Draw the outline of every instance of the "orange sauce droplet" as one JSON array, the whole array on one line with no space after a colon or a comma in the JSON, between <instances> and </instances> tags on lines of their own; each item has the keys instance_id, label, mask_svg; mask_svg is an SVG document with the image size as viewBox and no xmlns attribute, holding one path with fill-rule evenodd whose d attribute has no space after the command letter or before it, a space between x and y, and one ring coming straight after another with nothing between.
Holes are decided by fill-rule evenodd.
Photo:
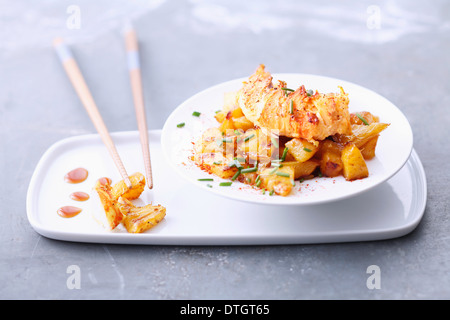
<instances>
[{"instance_id":1,"label":"orange sauce droplet","mask_svg":"<svg viewBox=\"0 0 450 320\"><path fill-rule=\"evenodd\" d=\"M70 218L75 216L79 214L82 210L80 208L72 206L63 206L57 210L58 215L59 215L64 218Z\"/></svg>"},{"instance_id":2,"label":"orange sauce droplet","mask_svg":"<svg viewBox=\"0 0 450 320\"><path fill-rule=\"evenodd\" d=\"M76 201L85 201L89 199L90 198L89 194L88 194L84 192L79 191L77 192L72 192L74 193L70 194L70 198Z\"/></svg>"},{"instance_id":3,"label":"orange sauce droplet","mask_svg":"<svg viewBox=\"0 0 450 320\"><path fill-rule=\"evenodd\" d=\"M86 180L88 175L88 171L86 169L82 168L77 168L67 173L64 178L66 182L71 183L80 183Z\"/></svg>"}]
</instances>

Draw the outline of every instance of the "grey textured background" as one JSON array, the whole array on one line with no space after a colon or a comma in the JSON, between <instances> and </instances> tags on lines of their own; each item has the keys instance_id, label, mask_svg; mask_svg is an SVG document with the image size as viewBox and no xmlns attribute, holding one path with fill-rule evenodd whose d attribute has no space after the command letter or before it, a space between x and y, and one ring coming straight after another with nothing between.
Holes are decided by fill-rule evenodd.
<instances>
[{"instance_id":1,"label":"grey textured background","mask_svg":"<svg viewBox=\"0 0 450 320\"><path fill-rule=\"evenodd\" d=\"M238 1L212 0L166 1L10 1L0 0L0 298L9 299L450 299L450 231L448 182L450 177L448 136L449 132L450 5L448 1ZM360 84L385 96L400 108L410 121L414 134L414 146L425 167L428 183L428 201L423 221L411 234L394 240L338 244L228 247L138 246L87 244L56 241L42 237L31 228L26 215L26 192L33 170L42 155L50 145L63 138L95 131L65 75L50 44L55 36L63 36L70 44L108 126L111 131L136 130L135 116L131 108L121 29L126 18L132 21L138 33L141 45L143 74L150 129L160 129L173 109L187 98L201 90L224 81L249 75L262 62L273 72L293 72L319 74L339 78ZM366 268L373 263L381 268L382 289L368 290ZM69 290L66 285L68 265L79 265L81 272L81 290ZM72 14L67 11L70 5L77 5L81 12L79 29L71 29L66 25Z\"/></svg>"}]
</instances>

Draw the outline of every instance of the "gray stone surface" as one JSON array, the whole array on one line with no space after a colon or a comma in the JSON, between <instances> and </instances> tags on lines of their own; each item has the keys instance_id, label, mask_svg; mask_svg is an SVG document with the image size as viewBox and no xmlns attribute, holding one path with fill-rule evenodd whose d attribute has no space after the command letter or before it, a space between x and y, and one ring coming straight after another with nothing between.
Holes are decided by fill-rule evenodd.
<instances>
[{"instance_id":1,"label":"gray stone surface","mask_svg":"<svg viewBox=\"0 0 450 320\"><path fill-rule=\"evenodd\" d=\"M377 1L374 7L374 1L258 1L193 0L189 1L32 1L0 1L0 298L11 299L450 299L450 235L449 203L450 155L447 139L449 131L450 4L446 1ZM317 74L340 78L368 87L386 97L398 106L410 120L415 138L414 147L423 162L428 182L428 202L422 223L409 235L392 240L356 243L311 245L220 247L104 245L63 242L42 237L31 228L26 215L26 194L29 181L37 163L48 147L59 139L95 131L65 75L51 45L53 38L61 34L70 43L87 81L111 131L136 130L136 125L131 103L121 29L125 19L130 19L138 31L143 57L142 62L149 128L158 130L175 107L195 93L217 83L249 75L259 63L265 63L271 72L296 72ZM369 290L366 285L368 266L376 264L381 268L381 289ZM81 271L81 290L71 290L66 286L68 265L78 265ZM74 22L70 5L80 8L80 29L70 29Z\"/></svg>"}]
</instances>

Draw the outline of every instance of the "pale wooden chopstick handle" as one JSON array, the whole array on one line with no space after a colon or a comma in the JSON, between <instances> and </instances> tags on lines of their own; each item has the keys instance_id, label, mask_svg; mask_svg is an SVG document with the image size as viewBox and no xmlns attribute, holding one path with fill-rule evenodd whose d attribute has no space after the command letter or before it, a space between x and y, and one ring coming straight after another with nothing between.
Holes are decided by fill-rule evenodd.
<instances>
[{"instance_id":1,"label":"pale wooden chopstick handle","mask_svg":"<svg viewBox=\"0 0 450 320\"><path fill-rule=\"evenodd\" d=\"M125 42L129 72L130 76L131 87L134 103L137 121L139 131L142 150L144 159L144 163L147 179L147 184L149 189L153 189L153 182L151 162L146 119L142 81L140 66L137 36L134 30L130 29L125 32Z\"/></svg>"},{"instance_id":2,"label":"pale wooden chopstick handle","mask_svg":"<svg viewBox=\"0 0 450 320\"><path fill-rule=\"evenodd\" d=\"M59 56L65 70L75 90L100 136L103 142L106 146L118 170L128 187L131 188L131 182L114 144L114 143L100 114L93 98L81 72L67 45L64 44L61 39L57 39L54 43L55 48Z\"/></svg>"}]
</instances>

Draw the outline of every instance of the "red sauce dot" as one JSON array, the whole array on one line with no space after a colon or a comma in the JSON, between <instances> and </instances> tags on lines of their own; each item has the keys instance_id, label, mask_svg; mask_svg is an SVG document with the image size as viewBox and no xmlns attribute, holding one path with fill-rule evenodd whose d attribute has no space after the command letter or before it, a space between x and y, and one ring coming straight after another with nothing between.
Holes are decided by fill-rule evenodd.
<instances>
[{"instance_id":1,"label":"red sauce dot","mask_svg":"<svg viewBox=\"0 0 450 320\"><path fill-rule=\"evenodd\" d=\"M58 215L59 215L64 218L70 218L75 216L79 214L82 210L80 208L72 206L63 206L57 210Z\"/></svg>"},{"instance_id":2,"label":"red sauce dot","mask_svg":"<svg viewBox=\"0 0 450 320\"><path fill-rule=\"evenodd\" d=\"M90 198L89 194L88 194L84 192L72 192L74 193L70 194L70 198L76 201L85 201L89 199Z\"/></svg>"},{"instance_id":3,"label":"red sauce dot","mask_svg":"<svg viewBox=\"0 0 450 320\"><path fill-rule=\"evenodd\" d=\"M88 175L88 171L86 169L82 168L77 168L67 173L64 178L66 182L71 183L80 183L86 180Z\"/></svg>"}]
</instances>

